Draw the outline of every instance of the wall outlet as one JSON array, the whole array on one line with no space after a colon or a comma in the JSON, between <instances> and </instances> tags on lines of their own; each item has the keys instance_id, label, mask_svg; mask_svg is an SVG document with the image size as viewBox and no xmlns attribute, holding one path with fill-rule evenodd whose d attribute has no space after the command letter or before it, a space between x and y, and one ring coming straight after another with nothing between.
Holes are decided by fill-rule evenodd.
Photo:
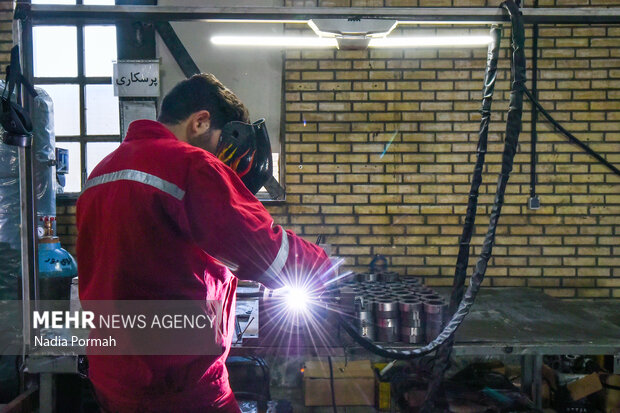
<instances>
[{"instance_id":1,"label":"wall outlet","mask_svg":"<svg viewBox=\"0 0 620 413\"><path fill-rule=\"evenodd\" d=\"M538 196L533 196L535 197L530 197L528 203L528 208L532 210L536 210L540 208L540 200Z\"/></svg>"}]
</instances>

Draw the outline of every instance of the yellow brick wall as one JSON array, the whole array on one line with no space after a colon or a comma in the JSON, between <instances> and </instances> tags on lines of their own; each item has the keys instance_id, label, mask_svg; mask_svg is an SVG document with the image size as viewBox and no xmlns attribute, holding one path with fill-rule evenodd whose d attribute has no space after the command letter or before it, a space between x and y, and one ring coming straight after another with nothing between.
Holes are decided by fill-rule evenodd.
<instances>
[{"instance_id":1,"label":"yellow brick wall","mask_svg":"<svg viewBox=\"0 0 620 413\"><path fill-rule=\"evenodd\" d=\"M10 51L13 45L12 36L12 24L14 4L12 0L8 1L6 0L0 0L0 73L2 74L2 78L4 79L6 66L10 60Z\"/></svg>"},{"instance_id":2,"label":"yellow brick wall","mask_svg":"<svg viewBox=\"0 0 620 413\"><path fill-rule=\"evenodd\" d=\"M423 277L428 285L451 285L475 155L486 49L426 50L292 51L286 52L285 81L286 126L286 162L287 205L271 209L277 220L311 239L322 233L353 270L364 271L373 253L389 256L393 268L404 274ZM534 287L559 297L620 297L620 180L553 131L546 122L539 121L538 191L543 207L535 212L527 209L529 186L530 117L527 103L518 152L485 285ZM616 165L620 162L620 26L540 26L539 79L540 101L563 125ZM499 170L509 83L508 30L504 36L486 169L473 245L477 256L485 232ZM324 1L319 6L485 6L492 2L470 0ZM563 6L620 5L620 1L590 1L557 4ZM414 27L403 33L434 34L435 27ZM313 6L307 2L291 0L288 5ZM540 7L554 6L556 2L540 0ZM531 48L531 31L528 27L526 47ZM395 133L395 138L382 158L382 152Z\"/></svg>"},{"instance_id":3,"label":"yellow brick wall","mask_svg":"<svg viewBox=\"0 0 620 413\"><path fill-rule=\"evenodd\" d=\"M285 69L285 170L287 204L268 207L277 222L314 241L318 234L325 234L336 254L346 258L348 268L363 271L374 253L388 256L393 268L403 274L422 277L428 285L450 285L475 156L486 49L428 50L313 51L287 51ZM543 208L531 212L526 206L529 195L530 105L526 103L518 153L510 181L485 286L530 286L560 297L620 297L620 180L552 130L546 122L539 121L538 191ZM562 124L617 166L620 161L620 26L544 26L540 28L539 90L541 102ZM481 190L472 264L477 256L488 221L499 168L509 83L508 31L504 34L484 181ZM319 6L440 6L479 7L497 3L484 0L323 0ZM65 245L72 250L75 242L74 206L59 207L59 230ZM560 6L620 6L620 0L557 0ZM288 6L317 6L315 1L289 0ZM409 33L433 34L435 27L410 28ZM556 0L539 0L540 7L553 7ZM381 153L395 133L394 140L382 158ZM531 48L531 31L528 27L526 47ZM459 33L471 30L460 26Z\"/></svg>"}]
</instances>

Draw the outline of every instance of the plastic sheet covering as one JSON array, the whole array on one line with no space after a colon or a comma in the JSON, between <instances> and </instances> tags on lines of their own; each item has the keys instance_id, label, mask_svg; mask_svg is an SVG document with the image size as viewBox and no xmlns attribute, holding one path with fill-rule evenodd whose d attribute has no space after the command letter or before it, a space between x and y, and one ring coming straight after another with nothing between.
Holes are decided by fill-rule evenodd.
<instances>
[{"instance_id":1,"label":"plastic sheet covering","mask_svg":"<svg viewBox=\"0 0 620 413\"><path fill-rule=\"evenodd\" d=\"M19 157L17 148L0 142L0 299L16 299L21 292L20 280L20 221ZM33 155L35 186L35 202L38 217L45 215L54 216L56 212L55 181L55 139L53 117L53 105L50 96L42 89L36 88L38 95L34 100L34 107L31 115L33 123ZM5 82L0 80L0 91L4 90ZM0 126L0 133L3 132Z\"/></svg>"},{"instance_id":2,"label":"plastic sheet covering","mask_svg":"<svg viewBox=\"0 0 620 413\"><path fill-rule=\"evenodd\" d=\"M55 216L56 214L55 140L53 109L52 99L43 89L35 88L37 95L34 99L34 108L31 115L33 124L33 156L35 180L35 190L36 198L35 203L38 217L47 216ZM43 223L39 221L39 236L43 235Z\"/></svg>"},{"instance_id":3,"label":"plastic sheet covering","mask_svg":"<svg viewBox=\"0 0 620 413\"><path fill-rule=\"evenodd\" d=\"M7 145L0 143L0 243L6 243L10 247L19 250L20 246L20 199L19 176L19 166L18 151L16 147ZM4 92L5 83L0 80L0 90ZM5 132L0 126L0 133Z\"/></svg>"}]
</instances>

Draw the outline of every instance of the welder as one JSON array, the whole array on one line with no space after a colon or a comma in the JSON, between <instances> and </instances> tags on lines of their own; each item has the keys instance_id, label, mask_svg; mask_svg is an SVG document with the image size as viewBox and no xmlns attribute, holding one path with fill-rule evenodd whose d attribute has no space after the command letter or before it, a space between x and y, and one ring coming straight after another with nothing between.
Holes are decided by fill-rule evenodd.
<instances>
[{"instance_id":1,"label":"welder","mask_svg":"<svg viewBox=\"0 0 620 413\"><path fill-rule=\"evenodd\" d=\"M215 356L89 356L89 376L102 409L111 412L203 412L207 411L238 412L239 408L229 386L225 362L232 339L237 280L255 280L270 288L277 288L301 274L311 274L319 285L331 262L323 250L274 224L272 218L254 194L265 180L265 162L271 162L271 150L260 150L268 141L257 139L248 148L236 148L238 133L224 136L222 132L241 124L249 128L247 109L237 96L210 74L199 74L177 84L163 99L158 121L140 120L131 123L124 141L92 171L77 204L79 289L81 300L219 300L224 304L224 322L223 354Z\"/></svg>"}]
</instances>

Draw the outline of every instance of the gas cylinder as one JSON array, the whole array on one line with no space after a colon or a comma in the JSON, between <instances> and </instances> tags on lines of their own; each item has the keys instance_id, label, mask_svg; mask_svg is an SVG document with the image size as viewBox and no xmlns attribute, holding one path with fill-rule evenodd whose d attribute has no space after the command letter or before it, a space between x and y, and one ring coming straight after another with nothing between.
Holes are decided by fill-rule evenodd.
<instances>
[{"instance_id":1,"label":"gas cylinder","mask_svg":"<svg viewBox=\"0 0 620 413\"><path fill-rule=\"evenodd\" d=\"M40 219L44 222L45 234L39 239L38 248L40 300L69 300L72 278L77 275L77 265L75 259L66 250L62 248L58 237L54 235L53 224L56 218L45 216Z\"/></svg>"}]
</instances>

